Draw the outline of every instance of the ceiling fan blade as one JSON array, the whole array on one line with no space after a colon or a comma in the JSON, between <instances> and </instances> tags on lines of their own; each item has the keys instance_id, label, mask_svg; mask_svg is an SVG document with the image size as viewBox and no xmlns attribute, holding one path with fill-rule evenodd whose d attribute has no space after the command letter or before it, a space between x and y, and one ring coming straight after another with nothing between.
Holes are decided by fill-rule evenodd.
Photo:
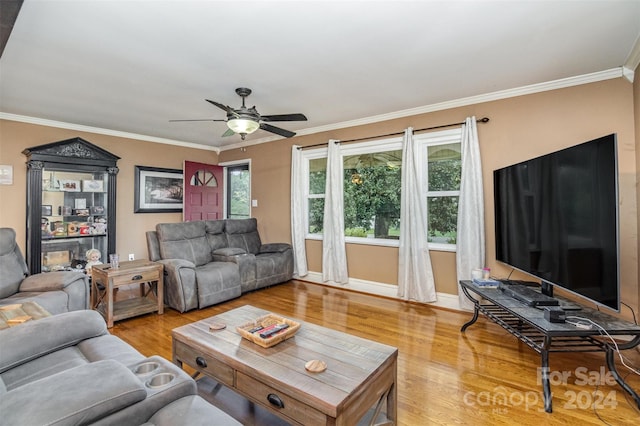
<instances>
[{"instance_id":1,"label":"ceiling fan blade","mask_svg":"<svg viewBox=\"0 0 640 426\"><path fill-rule=\"evenodd\" d=\"M269 115L261 115L261 120L274 122L279 121L307 121L307 117L303 114L299 113L292 114Z\"/></svg>"},{"instance_id":2,"label":"ceiling fan blade","mask_svg":"<svg viewBox=\"0 0 640 426\"><path fill-rule=\"evenodd\" d=\"M208 102L227 112L228 114L239 115L230 107L214 101L208 99L204 99Z\"/></svg>"},{"instance_id":3,"label":"ceiling fan blade","mask_svg":"<svg viewBox=\"0 0 640 426\"><path fill-rule=\"evenodd\" d=\"M220 136L225 137L233 136L235 133L235 132L229 128Z\"/></svg>"},{"instance_id":4,"label":"ceiling fan blade","mask_svg":"<svg viewBox=\"0 0 640 426\"><path fill-rule=\"evenodd\" d=\"M280 135L287 138L295 136L296 133L264 123L260 123L260 129L273 133Z\"/></svg>"},{"instance_id":5,"label":"ceiling fan blade","mask_svg":"<svg viewBox=\"0 0 640 426\"><path fill-rule=\"evenodd\" d=\"M174 120L169 120L169 122L182 122L207 121L222 122L226 122L226 120L220 119L172 119Z\"/></svg>"}]
</instances>

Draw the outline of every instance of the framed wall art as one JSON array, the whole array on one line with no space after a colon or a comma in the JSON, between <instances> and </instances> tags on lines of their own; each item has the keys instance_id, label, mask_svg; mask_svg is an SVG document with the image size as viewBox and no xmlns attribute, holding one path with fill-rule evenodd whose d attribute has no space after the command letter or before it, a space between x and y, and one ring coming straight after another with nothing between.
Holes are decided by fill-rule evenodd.
<instances>
[{"instance_id":1,"label":"framed wall art","mask_svg":"<svg viewBox=\"0 0 640 426\"><path fill-rule=\"evenodd\" d=\"M140 166L135 166L134 209L134 213L152 213L181 212L183 208L183 170Z\"/></svg>"}]
</instances>

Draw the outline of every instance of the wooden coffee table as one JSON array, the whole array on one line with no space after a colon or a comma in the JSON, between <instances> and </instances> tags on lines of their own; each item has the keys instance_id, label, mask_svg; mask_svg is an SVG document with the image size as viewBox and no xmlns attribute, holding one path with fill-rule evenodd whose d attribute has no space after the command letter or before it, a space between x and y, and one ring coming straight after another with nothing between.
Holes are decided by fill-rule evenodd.
<instances>
[{"instance_id":1,"label":"wooden coffee table","mask_svg":"<svg viewBox=\"0 0 640 426\"><path fill-rule=\"evenodd\" d=\"M249 400L264 407L292 424L305 425L354 425L374 406L374 419L386 403L387 424L395 424L397 407L397 349L389 346L298 320L302 325L294 336L270 348L264 348L242 337L235 328L271 312L247 305L216 316L173 329L173 362L180 366L184 363L237 392ZM327 366L324 372L314 373L305 370L305 364L312 360L323 360ZM211 324L225 324L226 328L219 330L210 329Z\"/></svg>"}]
</instances>

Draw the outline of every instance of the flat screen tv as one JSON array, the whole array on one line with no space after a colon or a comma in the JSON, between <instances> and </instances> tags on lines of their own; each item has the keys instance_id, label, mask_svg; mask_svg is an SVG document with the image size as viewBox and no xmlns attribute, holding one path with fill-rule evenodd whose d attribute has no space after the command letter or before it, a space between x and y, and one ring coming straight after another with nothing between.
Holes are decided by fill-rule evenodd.
<instances>
[{"instance_id":1,"label":"flat screen tv","mask_svg":"<svg viewBox=\"0 0 640 426\"><path fill-rule=\"evenodd\" d=\"M616 134L603 137L494 171L496 257L498 261L540 279L546 294L551 293L555 285L589 300L617 311L620 307L618 231L618 186Z\"/></svg>"}]
</instances>

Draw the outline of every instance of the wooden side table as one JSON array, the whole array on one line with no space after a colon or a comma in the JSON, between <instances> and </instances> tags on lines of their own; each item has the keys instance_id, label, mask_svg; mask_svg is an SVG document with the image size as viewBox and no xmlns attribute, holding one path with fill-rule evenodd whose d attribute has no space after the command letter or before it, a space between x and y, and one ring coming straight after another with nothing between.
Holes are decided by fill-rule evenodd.
<instances>
[{"instance_id":1,"label":"wooden side table","mask_svg":"<svg viewBox=\"0 0 640 426\"><path fill-rule=\"evenodd\" d=\"M105 317L108 329L112 327L115 321L157 311L159 315L164 312L163 292L163 265L158 263L145 260L120 262L119 268L111 268L110 264L94 265L91 270L92 279L91 298L91 307L99 312ZM133 284L140 284L140 297L128 299L116 302L114 298L114 292L118 287Z\"/></svg>"}]
</instances>

